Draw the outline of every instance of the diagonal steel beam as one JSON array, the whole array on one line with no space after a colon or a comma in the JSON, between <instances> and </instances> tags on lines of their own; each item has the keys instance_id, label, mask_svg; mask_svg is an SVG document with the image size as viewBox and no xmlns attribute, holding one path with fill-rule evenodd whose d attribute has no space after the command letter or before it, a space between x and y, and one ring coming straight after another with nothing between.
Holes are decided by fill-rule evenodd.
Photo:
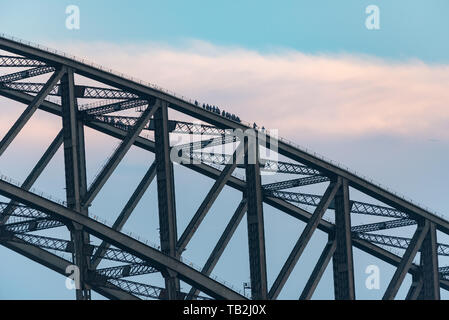
<instances>
[{"instance_id":1,"label":"diagonal steel beam","mask_svg":"<svg viewBox=\"0 0 449 320\"><path fill-rule=\"evenodd\" d=\"M153 180L156 174L156 164L154 161L153 163L137 187L129 200L114 223L112 227L115 230L120 231L128 219L142 197ZM92 258L91 263L93 269L97 268L110 244L104 241L103 241L97 250Z\"/></svg>"},{"instance_id":2,"label":"diagonal steel beam","mask_svg":"<svg viewBox=\"0 0 449 320\"><path fill-rule=\"evenodd\" d=\"M231 218L224 231L213 250L201 271L204 275L210 275L213 269L216 265L221 256L234 233L241 221L244 215L247 210L247 204L246 199L242 199L242 200ZM199 294L199 290L194 287L192 287L185 300L191 300Z\"/></svg>"},{"instance_id":3,"label":"diagonal steel beam","mask_svg":"<svg viewBox=\"0 0 449 320\"><path fill-rule=\"evenodd\" d=\"M315 290L335 251L336 247L336 242L330 237L318 260L300 296L299 300L310 300Z\"/></svg>"},{"instance_id":4,"label":"diagonal steel beam","mask_svg":"<svg viewBox=\"0 0 449 320\"><path fill-rule=\"evenodd\" d=\"M81 85L76 85L74 88L74 93L76 98L94 99L135 99L139 97L131 93L120 90L107 88L94 87ZM12 82L7 82L0 84L0 88L15 90L20 92L31 93L38 93L46 85L42 83ZM48 95L57 96L61 96L61 87L57 84L53 89L49 91Z\"/></svg>"},{"instance_id":5,"label":"diagonal steel beam","mask_svg":"<svg viewBox=\"0 0 449 320\"><path fill-rule=\"evenodd\" d=\"M378 205L363 202L355 201L350 201L350 208L352 213L372 215L407 219L409 218L408 214L400 211L396 209ZM306 205L315 206L320 202L321 196L314 194L301 193L297 192L292 192L276 190L265 190L264 194L271 197L275 197L286 200L286 201L298 203ZM331 202L330 209L334 209L335 205Z\"/></svg>"},{"instance_id":6,"label":"diagonal steel beam","mask_svg":"<svg viewBox=\"0 0 449 320\"><path fill-rule=\"evenodd\" d=\"M365 233L353 233L353 239L361 239L371 242L369 243L384 245L397 248L403 249L407 249L410 243L411 239L404 237L393 236L381 234ZM440 243L437 243L437 251L438 255L445 256L449 256L449 245Z\"/></svg>"},{"instance_id":7,"label":"diagonal steel beam","mask_svg":"<svg viewBox=\"0 0 449 320\"><path fill-rule=\"evenodd\" d=\"M313 176L309 176L301 178L283 181L266 184L263 185L264 190L273 190L271 191L287 189L296 187L309 185L316 184L329 181L329 178L325 176L315 175L311 175Z\"/></svg>"},{"instance_id":8,"label":"diagonal steel beam","mask_svg":"<svg viewBox=\"0 0 449 320\"><path fill-rule=\"evenodd\" d=\"M155 155L157 176L158 212L159 220L160 242L161 250L163 253L174 258L179 258L176 247L177 241L177 223L173 164L170 153L169 125L168 112L168 104L157 99L159 107L154 117ZM165 280L165 286L169 300L178 299L178 292L180 292L180 282L175 273L163 273Z\"/></svg>"},{"instance_id":9,"label":"diagonal steel beam","mask_svg":"<svg viewBox=\"0 0 449 320\"><path fill-rule=\"evenodd\" d=\"M4 83L8 83L21 80L28 78L37 76L41 75L55 71L54 67L45 66L43 67L39 67L25 70L9 74L1 76L0 77L0 85Z\"/></svg>"},{"instance_id":10,"label":"diagonal steel beam","mask_svg":"<svg viewBox=\"0 0 449 320\"><path fill-rule=\"evenodd\" d=\"M102 278L112 278L117 279L134 276L147 274L154 273L158 272L158 270L146 264L142 263L137 263L135 264L128 264L105 268L95 270L95 275Z\"/></svg>"},{"instance_id":11,"label":"diagonal steel beam","mask_svg":"<svg viewBox=\"0 0 449 320\"><path fill-rule=\"evenodd\" d=\"M41 174L53 157L62 144L63 138L63 134L61 130L40 159L20 187L26 190L29 190ZM0 226L6 223L8 219L10 214L14 211L15 202L11 201L7 207L3 210L0 216Z\"/></svg>"},{"instance_id":12,"label":"diagonal steel beam","mask_svg":"<svg viewBox=\"0 0 449 320\"><path fill-rule=\"evenodd\" d=\"M239 162L241 162L242 156L245 151L243 144L240 144L235 151L233 155L228 162L202 202L198 209L194 215L178 241L177 246L177 251L180 256L184 250L213 204L229 179L236 167Z\"/></svg>"},{"instance_id":13,"label":"diagonal steel beam","mask_svg":"<svg viewBox=\"0 0 449 320\"><path fill-rule=\"evenodd\" d=\"M11 216L28 219L43 218L48 218L48 215L45 214L34 209L21 205L16 204L18 205L14 205L14 210L11 214ZM0 210L1 210L7 207L9 203L4 202L0 202Z\"/></svg>"},{"instance_id":14,"label":"diagonal steel beam","mask_svg":"<svg viewBox=\"0 0 449 320\"><path fill-rule=\"evenodd\" d=\"M0 55L0 67L34 67L45 66L45 63L43 62L28 58L24 57L16 56L12 56Z\"/></svg>"},{"instance_id":15,"label":"diagonal steel beam","mask_svg":"<svg viewBox=\"0 0 449 320\"><path fill-rule=\"evenodd\" d=\"M327 188L321 200L303 231L274 282L268 294L268 299L276 299L282 289L300 257L311 238L323 216L341 186L341 179L339 179L335 182L331 182Z\"/></svg>"},{"instance_id":16,"label":"diagonal steel beam","mask_svg":"<svg viewBox=\"0 0 449 320\"><path fill-rule=\"evenodd\" d=\"M90 187L84 199L83 204L84 207L88 207L92 202L101 189L118 165L128 151L134 143L136 139L139 135L143 128L153 115L159 107L158 105L149 105L145 111L144 111L139 119L132 128L112 156L108 162L94 181Z\"/></svg>"},{"instance_id":17,"label":"diagonal steel beam","mask_svg":"<svg viewBox=\"0 0 449 320\"><path fill-rule=\"evenodd\" d=\"M110 284L114 285L126 292L139 297L146 298L162 300L167 300L167 291L163 288L142 283L123 279L116 278L102 279L100 278L98 282L106 286ZM203 300L211 300L209 297L199 296L196 298ZM184 292L180 292L180 296L182 299L186 295ZM94 280L96 275L93 275Z\"/></svg>"},{"instance_id":18,"label":"diagonal steel beam","mask_svg":"<svg viewBox=\"0 0 449 320\"><path fill-rule=\"evenodd\" d=\"M351 227L351 231L357 233L363 232L363 233L376 231L403 227L412 225L416 224L416 221L412 219L401 218L401 219L390 220L381 222L366 224L359 225Z\"/></svg>"},{"instance_id":19,"label":"diagonal steel beam","mask_svg":"<svg viewBox=\"0 0 449 320\"><path fill-rule=\"evenodd\" d=\"M114 278L106 280L96 280L96 275L93 275L94 283L97 283L105 285L111 284L121 288L124 291L136 296L154 299L160 299L160 300L164 299L163 294L164 289L162 288L129 280L119 279Z\"/></svg>"},{"instance_id":20,"label":"diagonal steel beam","mask_svg":"<svg viewBox=\"0 0 449 320\"><path fill-rule=\"evenodd\" d=\"M5 224L0 227L0 234L4 230L8 232L19 233L26 233L36 231L43 230L60 227L65 225L61 222L56 220L43 218L38 218L36 219L29 220L18 222Z\"/></svg>"},{"instance_id":21,"label":"diagonal steel beam","mask_svg":"<svg viewBox=\"0 0 449 320\"><path fill-rule=\"evenodd\" d=\"M62 144L63 140L63 131L61 130L57 135L35 166L25 180L21 186L21 188L30 189L35 182L42 173L51 160L59 149Z\"/></svg>"},{"instance_id":22,"label":"diagonal steel beam","mask_svg":"<svg viewBox=\"0 0 449 320\"><path fill-rule=\"evenodd\" d=\"M429 230L430 225L428 221L424 221L426 222L419 223L417 229L414 234L407 249L406 250L403 256L400 264L397 268L383 296L383 300L390 300L394 299L411 265L416 254L420 249L423 242Z\"/></svg>"},{"instance_id":23,"label":"diagonal steel beam","mask_svg":"<svg viewBox=\"0 0 449 320\"><path fill-rule=\"evenodd\" d=\"M96 103L88 104L80 106L80 111L82 111L86 116L99 115L125 110L133 108L141 107L149 103L145 100L133 99L128 100L106 104L102 101Z\"/></svg>"},{"instance_id":24,"label":"diagonal steel beam","mask_svg":"<svg viewBox=\"0 0 449 320\"><path fill-rule=\"evenodd\" d=\"M66 72L66 68L62 68L62 69L55 71L48 81L44 84L42 88L35 97L18 119L10 129L5 136L0 142L0 156L2 155L10 144L18 134L41 104L49 93Z\"/></svg>"}]
</instances>

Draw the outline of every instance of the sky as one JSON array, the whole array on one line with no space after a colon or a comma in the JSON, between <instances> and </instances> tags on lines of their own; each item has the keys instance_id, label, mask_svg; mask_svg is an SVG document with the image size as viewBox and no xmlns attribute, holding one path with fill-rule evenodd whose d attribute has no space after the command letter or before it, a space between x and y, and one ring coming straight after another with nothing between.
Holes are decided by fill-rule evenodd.
<instances>
[{"instance_id":1,"label":"sky","mask_svg":"<svg viewBox=\"0 0 449 320\"><path fill-rule=\"evenodd\" d=\"M225 107L244 119L279 131L280 135L341 163L449 217L449 207L446 201L449 152L449 110L447 103L449 96L449 26L447 1L313 1L136 1L130 4L119 1L0 1L0 32L61 50L196 99ZM71 299L75 295L64 287L64 278L1 247L0 253L8 263L0 265L0 299ZM19 180L26 178L26 172L58 131L58 118L38 113L0 160L0 171ZM120 165L95 202L93 210L113 221L149 165L150 157L138 150L131 149L127 164ZM269 277L272 282L303 226L278 214L271 208L266 208L267 231L267 254L270 260ZM239 198L234 191L225 189L204 222L203 235L193 237L189 258L201 265L219 233L218 225L232 214L227 205L237 206ZM180 182L176 189L180 233L212 184L211 180L176 167L175 172ZM247 261L237 266L232 261L245 259L245 225L243 221L216 271L226 279L233 278L235 287L247 280ZM364 285L366 265L373 264L381 266L381 289L386 287L392 268L357 251L356 280L359 297L368 299L381 297L381 290L367 290ZM136 208L136 217L126 225L157 243L154 183L142 201L153 205L151 223L143 205ZM88 176L93 177L116 141L88 131ZM63 198L62 157L61 149L44 178L38 180L37 187ZM301 271L310 272L313 262L300 261L280 297L293 299L299 294L296 285L302 286L306 280ZM4 134L24 108L0 97L0 107L4 108L0 122L0 134ZM67 5L77 5L80 10L80 30L70 30L65 26ZM380 11L380 30L367 30L365 8L376 4ZM329 267L313 298L332 299ZM325 242L324 235L317 233L304 257L316 258ZM113 187L119 183L126 187L123 192ZM189 188L194 178L197 182L195 188ZM406 291L407 279L401 291L402 296Z\"/></svg>"}]
</instances>

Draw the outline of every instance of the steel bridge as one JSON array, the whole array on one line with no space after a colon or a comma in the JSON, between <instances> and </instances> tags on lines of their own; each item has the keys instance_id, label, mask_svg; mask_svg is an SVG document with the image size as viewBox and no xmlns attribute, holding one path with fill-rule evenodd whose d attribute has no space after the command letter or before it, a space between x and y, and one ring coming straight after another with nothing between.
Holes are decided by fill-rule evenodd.
<instances>
[{"instance_id":1,"label":"steel bridge","mask_svg":"<svg viewBox=\"0 0 449 320\"><path fill-rule=\"evenodd\" d=\"M0 203L0 244L64 276L69 265L76 265L80 271L80 286L76 291L76 299L91 299L91 289L111 299L277 299L315 231L323 232L328 235L328 240L311 274L304 274L308 279L304 288L298 288L298 299L310 299L332 258L334 299L355 299L353 248L358 249L395 267L395 271L383 295L383 299L394 299L406 276L410 273L413 280L407 294L406 299L440 299L440 287L449 291L449 266L441 266L442 257L449 255L449 246L438 241L437 234L449 234L449 221L344 168L268 133L271 143L277 144L277 154L282 160L265 159L260 156L259 148L266 148L265 140L250 144L248 137L230 137L226 133L232 130L253 130L267 132L244 122L162 89L113 72L71 56L5 36L0 36L0 68L9 71L0 76L0 95L26 105L26 109L0 141L0 157L38 109L61 117L62 129L22 183L17 183L2 174L0 181L0 195L10 200ZM132 146L154 154L155 159L112 226L98 221L89 212L90 206ZM225 185L240 192L241 200L204 265L198 270L184 261L183 253ZM273 283L268 285L265 241L264 204L304 223L304 229L296 235L297 240ZM176 182L171 154L181 151L183 161L180 165L214 180L213 185L199 206L185 230L178 236L174 186ZM247 222L249 272L251 295L247 296L227 285L214 279L211 274L245 215ZM123 227L154 179L156 179L160 236L160 245L154 247L122 231ZM120 143L89 186L86 178L85 127L119 139ZM64 157L66 200L62 202L34 191L33 185L62 145ZM131 277L153 273L161 274L166 285L160 287L137 281ZM60 228L70 233L70 240L46 236L36 232ZM200 140L179 145L170 144L170 135L199 136ZM196 121L169 119L172 110ZM232 152L202 152L214 147L230 146ZM377 222L354 224L357 219L369 216ZM180 280L192 286L189 292L181 292ZM112 261L116 265L104 268L98 267L102 261ZM251 148L255 149L255 162L248 161ZM101 85L82 84L81 78ZM30 79L46 77L46 81L34 82ZM273 181L264 183L266 172ZM92 238L101 239L100 243L93 244Z\"/></svg>"}]
</instances>

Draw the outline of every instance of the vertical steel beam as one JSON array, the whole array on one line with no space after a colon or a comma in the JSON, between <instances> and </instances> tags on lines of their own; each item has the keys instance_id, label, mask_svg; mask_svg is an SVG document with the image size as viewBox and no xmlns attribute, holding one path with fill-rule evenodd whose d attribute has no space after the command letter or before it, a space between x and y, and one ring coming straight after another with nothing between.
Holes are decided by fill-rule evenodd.
<instances>
[{"instance_id":1,"label":"vertical steel beam","mask_svg":"<svg viewBox=\"0 0 449 320\"><path fill-rule=\"evenodd\" d=\"M242 200L237 208L234 213L217 243L205 264L201 271L203 274L210 275L213 269L216 265L221 256L234 233L241 221L244 215L247 210L247 204L246 199L242 199ZM195 288L193 286L186 298L186 300L192 299L200 292Z\"/></svg>"},{"instance_id":2,"label":"vertical steel beam","mask_svg":"<svg viewBox=\"0 0 449 320\"><path fill-rule=\"evenodd\" d=\"M245 195L248 204L247 217L249 255L249 257L252 299L261 300L266 300L268 296L267 281L266 258L264 226L262 190L261 182L259 156L259 149L257 137L255 139L245 136L244 140L245 146L245 158L246 186Z\"/></svg>"},{"instance_id":3,"label":"vertical steel beam","mask_svg":"<svg viewBox=\"0 0 449 320\"><path fill-rule=\"evenodd\" d=\"M328 241L319 258L300 296L299 300L310 300L315 290L335 251L336 247L336 241L330 237Z\"/></svg>"},{"instance_id":4,"label":"vertical steel beam","mask_svg":"<svg viewBox=\"0 0 449 320\"><path fill-rule=\"evenodd\" d=\"M428 232L429 228L429 221L419 221L417 229L414 234L405 252L402 257L401 262L398 266L383 296L383 300L393 300L395 297L411 265L416 254L420 249L423 242Z\"/></svg>"},{"instance_id":5,"label":"vertical steel beam","mask_svg":"<svg viewBox=\"0 0 449 320\"><path fill-rule=\"evenodd\" d=\"M74 91L74 75L72 70L68 69L61 81L61 93L62 115L63 133L64 153L67 203L68 207L79 212L81 211L81 197L80 195L82 180L80 154L80 143L79 139L80 133L80 127L83 125L78 121L77 112L77 104Z\"/></svg>"},{"instance_id":6,"label":"vertical steel beam","mask_svg":"<svg viewBox=\"0 0 449 320\"><path fill-rule=\"evenodd\" d=\"M55 154L61 145L63 140L62 137L63 137L62 130L61 130L40 159L22 184L21 188L28 191L32 186L44 170ZM8 219L10 214L14 211L14 206L17 202L11 201L5 209L4 209L0 218L0 226L6 223Z\"/></svg>"},{"instance_id":7,"label":"vertical steel beam","mask_svg":"<svg viewBox=\"0 0 449 320\"><path fill-rule=\"evenodd\" d=\"M440 298L439 276L438 267L437 240L437 236L435 223L429 223L429 230L423 241L421 249L421 265L423 276L423 282L422 295L424 300L439 300Z\"/></svg>"},{"instance_id":8,"label":"vertical steel beam","mask_svg":"<svg viewBox=\"0 0 449 320\"><path fill-rule=\"evenodd\" d=\"M183 251L206 215L220 193L231 176L232 173L237 166L237 164L241 162L241 158L244 150L243 144L240 144L235 151L233 156L230 159L213 185L198 209L195 213L185 230L181 236L178 241L177 248L178 254L181 255Z\"/></svg>"},{"instance_id":9,"label":"vertical steel beam","mask_svg":"<svg viewBox=\"0 0 449 320\"><path fill-rule=\"evenodd\" d=\"M85 159L84 132L83 124L78 118L77 102L75 97L74 86L75 88L73 70L67 69L61 80L61 95L63 134L65 171L67 206L83 215L88 215L87 208L83 208L81 201L87 190L86 166ZM89 236L80 225L74 224L71 228L71 239L74 245L73 261L80 271L80 283L81 287L76 289L76 296L77 300L90 300L90 289L87 287L86 282L88 276L89 260L84 251L85 245L89 243Z\"/></svg>"},{"instance_id":10,"label":"vertical steel beam","mask_svg":"<svg viewBox=\"0 0 449 320\"><path fill-rule=\"evenodd\" d=\"M333 258L334 291L336 300L354 300L355 298L354 273L351 232L351 227L350 206L348 180L342 178L342 183L335 197L335 235L336 247Z\"/></svg>"},{"instance_id":11,"label":"vertical steel beam","mask_svg":"<svg viewBox=\"0 0 449 320\"><path fill-rule=\"evenodd\" d=\"M276 299L282 289L300 257L311 238L323 216L341 185L341 179L339 179L335 182L331 182L327 188L323 196L306 226L300 236L273 284L268 295L269 299Z\"/></svg>"},{"instance_id":12,"label":"vertical steel beam","mask_svg":"<svg viewBox=\"0 0 449 320\"><path fill-rule=\"evenodd\" d=\"M156 164L154 161L139 184L112 226L113 229L120 231L128 219L135 208L146 191L153 180L156 174ZM92 268L96 269L98 265L101 261L106 251L110 246L110 244L104 241L103 241L95 252L95 253L91 260Z\"/></svg>"},{"instance_id":13,"label":"vertical steel beam","mask_svg":"<svg viewBox=\"0 0 449 320\"><path fill-rule=\"evenodd\" d=\"M0 156L4 153L7 148L14 139L39 107L46 97L66 72L65 68L62 68L54 72L54 73L42 88L40 92L34 97L32 101L14 124L10 129L5 136L0 142Z\"/></svg>"},{"instance_id":14,"label":"vertical steel beam","mask_svg":"<svg viewBox=\"0 0 449 320\"><path fill-rule=\"evenodd\" d=\"M173 257L178 257L176 248L177 242L176 206L175 201L174 175L173 164L170 158L170 147L168 123L168 103L158 100L159 106L154 115L154 119L155 127L154 131L155 139L155 152L157 179L158 202L160 237L161 251L164 253ZM177 299L180 286L179 281L174 274L164 274L168 299Z\"/></svg>"}]
</instances>

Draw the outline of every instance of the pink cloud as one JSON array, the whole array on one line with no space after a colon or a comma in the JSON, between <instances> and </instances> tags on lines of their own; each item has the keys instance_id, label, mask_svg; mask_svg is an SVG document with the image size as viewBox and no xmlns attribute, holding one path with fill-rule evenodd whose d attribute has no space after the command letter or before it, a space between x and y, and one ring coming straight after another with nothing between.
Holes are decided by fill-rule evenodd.
<instances>
[{"instance_id":1,"label":"pink cloud","mask_svg":"<svg viewBox=\"0 0 449 320\"><path fill-rule=\"evenodd\" d=\"M286 51L275 54L261 54L257 52L238 48L224 48L196 41L180 49L151 44L139 46L117 46L109 44L92 44L73 47L69 45L63 48L105 65L187 96L224 107L246 119L267 127L280 129L280 134L296 138L302 134L324 136L328 135L357 136L368 134L427 135L438 138L449 138L446 128L449 121L449 89L449 65L427 65L419 61L389 62L369 57L313 55L306 55L299 52Z\"/></svg>"},{"instance_id":2,"label":"pink cloud","mask_svg":"<svg viewBox=\"0 0 449 320\"><path fill-rule=\"evenodd\" d=\"M293 51L280 51L274 54L263 54L245 49L220 47L205 42L193 41L179 49L155 44L121 46L105 43L59 44L53 46L124 73L159 85L183 95L219 106L247 120L268 128L279 129L279 135L295 139L307 136L325 137L348 136L357 137L376 134L388 134L406 136L427 136L439 139L448 139L449 108L446 104L449 100L449 65L427 65L419 61L393 62L367 57L344 55L335 56L323 55L309 55Z\"/></svg>"}]
</instances>

